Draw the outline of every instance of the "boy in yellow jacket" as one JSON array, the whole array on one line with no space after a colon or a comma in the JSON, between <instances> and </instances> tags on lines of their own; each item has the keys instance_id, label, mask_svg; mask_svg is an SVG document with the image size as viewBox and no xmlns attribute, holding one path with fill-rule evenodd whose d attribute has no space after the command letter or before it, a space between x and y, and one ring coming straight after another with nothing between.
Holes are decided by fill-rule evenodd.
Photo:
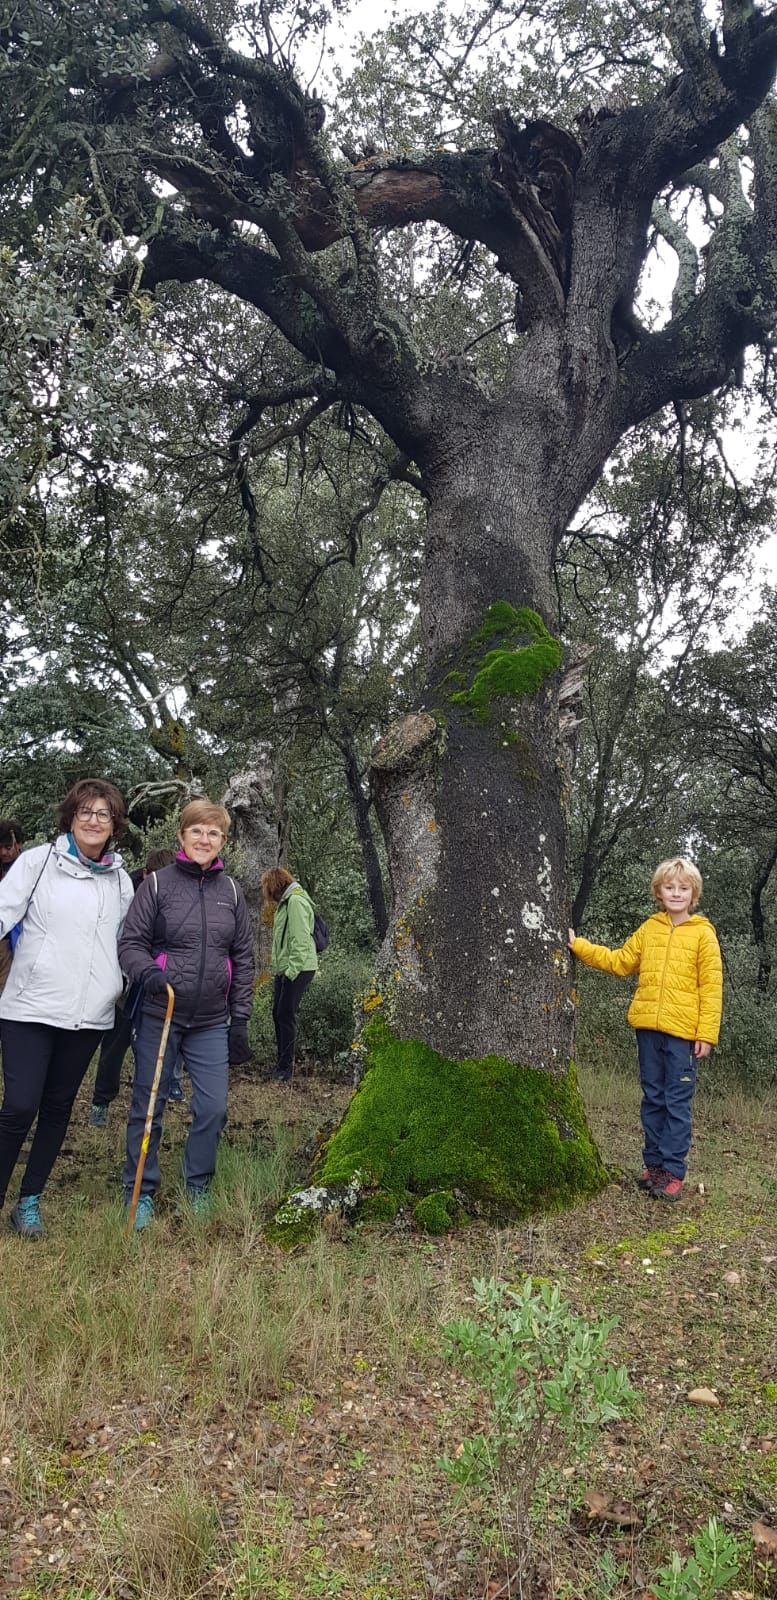
<instances>
[{"instance_id":1,"label":"boy in yellow jacket","mask_svg":"<svg viewBox=\"0 0 777 1600\"><path fill-rule=\"evenodd\" d=\"M661 862L652 877L651 890L660 910L643 922L618 950L593 944L569 931L569 949L585 964L623 977L639 972L638 984L627 1018L636 1031L642 1093L641 1118L644 1137L644 1168L637 1185L663 1200L676 1201L681 1197L692 1130L691 1109L696 1083L696 1061L709 1056L719 1037L722 1002L722 962L716 934L705 916L694 914L702 892L702 876L692 862L680 857Z\"/></svg>"}]
</instances>

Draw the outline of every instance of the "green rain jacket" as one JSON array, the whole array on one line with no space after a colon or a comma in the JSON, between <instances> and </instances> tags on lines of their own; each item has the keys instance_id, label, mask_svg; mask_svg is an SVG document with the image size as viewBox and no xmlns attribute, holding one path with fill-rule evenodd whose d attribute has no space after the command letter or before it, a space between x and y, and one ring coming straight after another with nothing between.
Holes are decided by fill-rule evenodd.
<instances>
[{"instance_id":1,"label":"green rain jacket","mask_svg":"<svg viewBox=\"0 0 777 1600\"><path fill-rule=\"evenodd\" d=\"M303 888L296 881L289 885L279 903L274 916L271 961L272 973L293 980L303 971L316 971L318 967L318 957L313 938L314 912L312 902Z\"/></svg>"}]
</instances>

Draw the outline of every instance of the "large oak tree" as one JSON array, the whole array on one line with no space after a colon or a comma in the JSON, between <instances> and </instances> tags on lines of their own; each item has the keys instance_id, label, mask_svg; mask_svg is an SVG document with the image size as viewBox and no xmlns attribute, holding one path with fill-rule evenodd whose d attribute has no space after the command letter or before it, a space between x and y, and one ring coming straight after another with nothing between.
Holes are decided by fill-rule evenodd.
<instances>
[{"instance_id":1,"label":"large oak tree","mask_svg":"<svg viewBox=\"0 0 777 1600\"><path fill-rule=\"evenodd\" d=\"M777 57L777 13L743 0L722 0L712 32L700 0L678 0L607 16L596 68L576 52L604 86L603 103L586 108L570 71L547 116L494 104L482 144L466 143L473 116L455 118L457 91L486 22L509 24L510 8L484 7L445 82L440 114L455 123L427 147L341 156L327 137L324 104L306 93L279 48L267 9L152 0L120 6L20 0L3 24L5 100L3 181L7 224L23 233L83 195L131 302L170 283L205 282L253 307L275 334L263 381L244 402L244 433L289 411L311 419L335 404L369 412L385 432L387 473L412 473L428 505L420 611L427 672L424 707L390 731L375 757L374 778L396 895L379 992L387 1026L373 1038L375 1055L405 1042L404 1069L422 1063L413 1095L439 1099L428 1064L487 1058L565 1082L575 1012L563 936L568 910L557 697L560 650L548 628L553 614L552 570L557 543L624 433L664 407L715 392L741 364L746 349L768 342L777 303L777 112L771 91ZM459 279L474 258L501 310L501 361L480 368L476 336L463 351L455 311L430 340L425 319L407 319L391 235L423 226L441 258L455 238ZM567 1157L585 1139L567 1098L536 1100L556 1177L535 1173L538 1190L582 1183L584 1165ZM657 230L678 256L670 318L655 328L639 322L634 303L650 243ZM576 36L576 7L525 5L514 15L542 51L538 19ZM703 251L682 224L700 200ZM619 93L608 94L618 63L638 60ZM427 30L426 63L431 80L440 64ZM326 17L298 12L308 36ZM464 1181L453 1154L443 1176ZM563 36L545 54L564 62ZM496 1115L512 1116L509 1092ZM485 1139L489 1112L474 1124Z\"/></svg>"}]
</instances>

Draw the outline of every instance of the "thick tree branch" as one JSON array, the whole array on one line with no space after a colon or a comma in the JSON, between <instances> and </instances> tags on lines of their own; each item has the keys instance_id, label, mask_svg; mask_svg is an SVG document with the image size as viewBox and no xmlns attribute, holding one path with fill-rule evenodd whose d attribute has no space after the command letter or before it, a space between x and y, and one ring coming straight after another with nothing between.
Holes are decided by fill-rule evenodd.
<instances>
[{"instance_id":1,"label":"thick tree branch","mask_svg":"<svg viewBox=\"0 0 777 1600\"><path fill-rule=\"evenodd\" d=\"M670 401L700 397L725 382L733 371L738 371L747 345L765 340L773 323L776 303L771 293L763 293L761 254L754 249L753 226L754 214L744 193L738 144L732 139L720 148L717 187L725 209L708 244L705 288L658 334L643 333L624 370L624 392L629 422L639 421Z\"/></svg>"},{"instance_id":2,"label":"thick tree branch","mask_svg":"<svg viewBox=\"0 0 777 1600\"><path fill-rule=\"evenodd\" d=\"M651 198L692 164L705 159L757 110L771 87L777 67L777 13L764 14L752 4L727 6L722 55L714 32L702 51L697 26L683 29L683 48L687 64L660 100L622 114L622 131L636 139L635 149L641 151L635 176ZM671 14L676 17L692 12L699 22L695 0L673 5ZM619 137L613 141L613 148L622 145Z\"/></svg>"},{"instance_id":3,"label":"thick tree branch","mask_svg":"<svg viewBox=\"0 0 777 1600\"><path fill-rule=\"evenodd\" d=\"M671 307L673 316L679 316L691 305L695 297L700 266L698 253L687 232L666 206L655 201L652 212L652 222L657 233L661 235L675 252L678 260L678 274L673 291Z\"/></svg>"}]
</instances>

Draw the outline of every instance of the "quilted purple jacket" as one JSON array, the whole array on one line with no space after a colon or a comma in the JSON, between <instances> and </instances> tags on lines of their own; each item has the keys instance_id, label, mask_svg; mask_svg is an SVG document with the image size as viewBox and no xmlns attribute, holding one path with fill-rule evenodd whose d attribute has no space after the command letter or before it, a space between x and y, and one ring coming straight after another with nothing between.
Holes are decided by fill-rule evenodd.
<instances>
[{"instance_id":1,"label":"quilted purple jacket","mask_svg":"<svg viewBox=\"0 0 777 1600\"><path fill-rule=\"evenodd\" d=\"M250 921L242 889L226 873L219 859L204 871L197 864L179 856L173 864L151 875L140 885L126 918L119 944L120 966L129 979L141 982L153 964L162 967L175 993L175 1021L186 1026L205 1026L251 1016L254 966ZM143 1011L164 1012L166 1000L164 992L142 999Z\"/></svg>"}]
</instances>

